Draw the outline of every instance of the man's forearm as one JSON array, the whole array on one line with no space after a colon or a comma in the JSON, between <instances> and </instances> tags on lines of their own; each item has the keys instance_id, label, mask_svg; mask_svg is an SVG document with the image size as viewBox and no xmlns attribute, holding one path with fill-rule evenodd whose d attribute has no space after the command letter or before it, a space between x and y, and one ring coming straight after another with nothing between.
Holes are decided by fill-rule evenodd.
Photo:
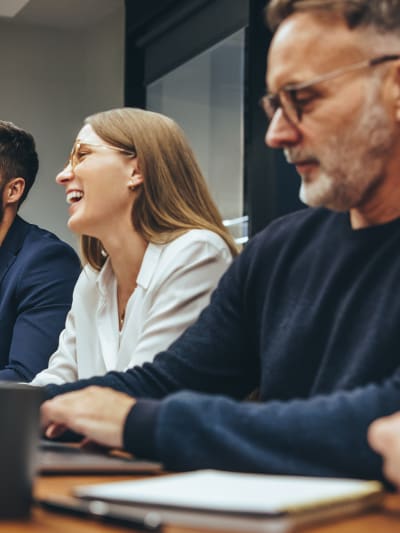
<instances>
[{"instance_id":1,"label":"man's forearm","mask_svg":"<svg viewBox=\"0 0 400 533\"><path fill-rule=\"evenodd\" d=\"M109 387L115 390L131 395L131 390L129 375L129 372L110 372L102 376L95 376L91 378L78 380L78 381L67 383L60 385L47 385L44 389L45 398L50 399L61 394L62 394L83 389L89 386Z\"/></svg>"},{"instance_id":2,"label":"man's forearm","mask_svg":"<svg viewBox=\"0 0 400 533\"><path fill-rule=\"evenodd\" d=\"M146 457L147 459L158 460L160 459L157 452L156 445L155 433L157 425L158 416L161 405L161 400L140 400L139 398L131 409L125 421L123 433L123 445L126 450L139 457Z\"/></svg>"},{"instance_id":3,"label":"man's forearm","mask_svg":"<svg viewBox=\"0 0 400 533\"><path fill-rule=\"evenodd\" d=\"M238 402L225 397L183 392L172 395L160 402L139 401L127 416L124 433L124 446L134 453L159 460L170 470L186 470L208 468L295 475L342 476L366 478L382 478L380 458L369 448L367 441L367 428L373 419L394 412L400 403L400 393L394 382L383 386L371 385L352 391L341 392L302 400L274 401L262 403Z\"/></svg>"}]
</instances>

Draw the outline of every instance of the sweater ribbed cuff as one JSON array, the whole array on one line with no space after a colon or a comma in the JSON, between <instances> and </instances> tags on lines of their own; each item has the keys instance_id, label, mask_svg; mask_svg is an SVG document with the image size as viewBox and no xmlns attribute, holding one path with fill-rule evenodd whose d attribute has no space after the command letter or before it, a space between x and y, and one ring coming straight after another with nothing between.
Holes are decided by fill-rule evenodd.
<instances>
[{"instance_id":1,"label":"sweater ribbed cuff","mask_svg":"<svg viewBox=\"0 0 400 533\"><path fill-rule=\"evenodd\" d=\"M161 402L156 400L142 399L138 399L129 412L125 422L123 436L124 448L133 455L151 460L159 461L160 459L157 455L156 449L155 436L156 426Z\"/></svg>"}]
</instances>

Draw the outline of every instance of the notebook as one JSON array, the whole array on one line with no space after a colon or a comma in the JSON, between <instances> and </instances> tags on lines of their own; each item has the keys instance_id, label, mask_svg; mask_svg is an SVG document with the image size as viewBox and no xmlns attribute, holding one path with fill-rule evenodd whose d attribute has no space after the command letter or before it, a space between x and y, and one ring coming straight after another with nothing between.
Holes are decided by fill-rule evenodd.
<instances>
[{"instance_id":1,"label":"notebook","mask_svg":"<svg viewBox=\"0 0 400 533\"><path fill-rule=\"evenodd\" d=\"M92 451L69 444L49 441L41 440L39 445L38 464L38 471L42 474L115 474L142 473L155 473L161 471L162 467L160 463L116 455L112 452L108 453L105 451Z\"/></svg>"},{"instance_id":2,"label":"notebook","mask_svg":"<svg viewBox=\"0 0 400 533\"><path fill-rule=\"evenodd\" d=\"M345 516L379 505L383 495L383 488L379 482L328 478L314 478L233 473L211 470L203 470L190 473L171 475L144 480L112 483L77 487L73 493L79 498L111 502L113 510L117 512L131 513L136 516L156 512L163 523L183 526L251 532L287 532L304 525Z\"/></svg>"}]
</instances>

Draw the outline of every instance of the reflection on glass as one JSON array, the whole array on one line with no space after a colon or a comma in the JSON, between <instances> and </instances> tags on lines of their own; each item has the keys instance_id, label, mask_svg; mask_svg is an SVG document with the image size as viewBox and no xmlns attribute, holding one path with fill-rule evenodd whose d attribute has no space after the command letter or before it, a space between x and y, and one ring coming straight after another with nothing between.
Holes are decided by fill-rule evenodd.
<instances>
[{"instance_id":1,"label":"reflection on glass","mask_svg":"<svg viewBox=\"0 0 400 533\"><path fill-rule=\"evenodd\" d=\"M170 116L182 126L194 150L207 181L224 219L235 219L243 216L243 123L244 56L244 29L236 33L147 86L147 108ZM247 236L247 220L241 220L234 224L227 224L233 231L234 236L244 243Z\"/></svg>"},{"instance_id":2,"label":"reflection on glass","mask_svg":"<svg viewBox=\"0 0 400 533\"><path fill-rule=\"evenodd\" d=\"M244 245L248 240L248 215L245 216L237 217L233 219L224 219L223 222L224 224L229 230L233 236L237 244Z\"/></svg>"}]
</instances>

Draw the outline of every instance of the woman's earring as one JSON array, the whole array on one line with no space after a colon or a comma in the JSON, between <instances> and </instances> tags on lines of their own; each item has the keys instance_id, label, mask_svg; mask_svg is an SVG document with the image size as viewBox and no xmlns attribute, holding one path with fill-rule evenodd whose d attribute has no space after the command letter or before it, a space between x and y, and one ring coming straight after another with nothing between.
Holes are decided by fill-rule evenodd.
<instances>
[{"instance_id":1,"label":"woman's earring","mask_svg":"<svg viewBox=\"0 0 400 533\"><path fill-rule=\"evenodd\" d=\"M134 173L131 178L129 182L128 186L131 191L136 191L139 186L141 182L140 181L140 177L139 180L136 180L135 177L138 176Z\"/></svg>"}]
</instances>

